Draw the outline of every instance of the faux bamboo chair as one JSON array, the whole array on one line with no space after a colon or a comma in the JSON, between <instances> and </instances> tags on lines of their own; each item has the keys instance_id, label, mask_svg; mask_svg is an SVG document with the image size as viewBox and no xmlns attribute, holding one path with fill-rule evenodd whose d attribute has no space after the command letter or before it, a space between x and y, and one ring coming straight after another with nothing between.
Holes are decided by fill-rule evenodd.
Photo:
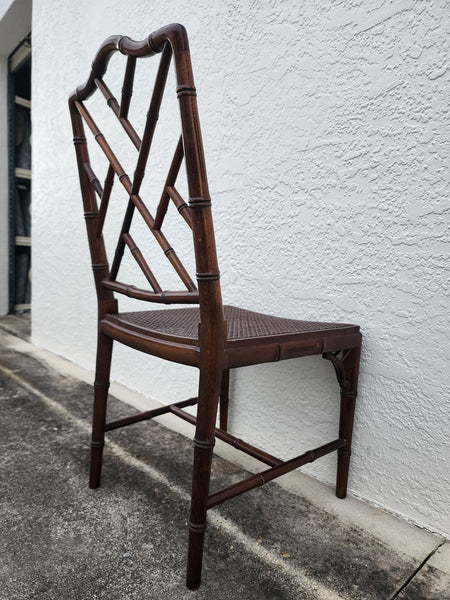
<instances>
[{"instance_id":1,"label":"faux bamboo chair","mask_svg":"<svg viewBox=\"0 0 450 600\"><path fill-rule=\"evenodd\" d=\"M343 499L346 494L361 343L360 327L353 325L302 321L269 316L222 304L209 194L187 35L182 25L174 24L160 29L140 43L119 35L108 38L98 51L88 80L71 95L69 102L85 217L98 300L98 335L90 477L90 488L99 487L105 432L170 412L195 425L194 451L187 573L187 586L193 590L200 585L203 548L207 510L225 501L336 450L338 457L336 495ZM338 438L288 461L283 461L227 434L228 375L232 368L308 355L321 355L332 362L342 392ZM198 397L105 424L107 396L113 340L158 357L199 368ZM182 131L154 218L139 194L172 57L174 61ZM261 472L215 493L209 493L211 461L216 436L270 466ZM133 181L129 178L84 103L98 88L139 153ZM164 291L131 236L129 230L136 209L148 226L184 285L185 291ZM161 57L142 140L128 119L136 60L159 53ZM165 214L171 200L192 230L197 284L191 278L161 230ZM119 178L128 201L115 255L109 268L102 231L114 178ZM122 255L127 247L132 254L153 289L145 290L117 281ZM121 101L115 99L103 79L110 58L117 50L127 58ZM103 188L90 164L83 122L87 124L109 163ZM115 292L145 301L198 306L135 312L119 312ZM174 185L184 158L190 200L185 203ZM196 418L181 409L197 404ZM220 427L216 429L218 405L220 409Z\"/></svg>"}]
</instances>

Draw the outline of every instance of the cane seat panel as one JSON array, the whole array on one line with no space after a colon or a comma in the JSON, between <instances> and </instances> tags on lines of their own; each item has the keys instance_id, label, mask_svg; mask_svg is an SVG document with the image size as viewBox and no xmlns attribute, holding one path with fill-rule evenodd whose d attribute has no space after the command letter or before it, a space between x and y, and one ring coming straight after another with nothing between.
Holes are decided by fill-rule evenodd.
<instances>
[{"instance_id":1,"label":"cane seat panel","mask_svg":"<svg viewBox=\"0 0 450 600\"><path fill-rule=\"evenodd\" d=\"M325 336L329 333L335 334L341 332L347 334L356 333L360 330L358 326L346 324L297 320L272 316L235 307L224 305L224 316L227 332L227 345L237 345L241 342L252 341L266 343L274 337L278 340L280 336L298 336L316 333L320 336ZM200 319L200 310L196 307L163 310L128 312L115 315L107 315L106 321L134 331L140 334L162 339L167 338L176 338L180 343L198 346L198 334Z\"/></svg>"}]
</instances>

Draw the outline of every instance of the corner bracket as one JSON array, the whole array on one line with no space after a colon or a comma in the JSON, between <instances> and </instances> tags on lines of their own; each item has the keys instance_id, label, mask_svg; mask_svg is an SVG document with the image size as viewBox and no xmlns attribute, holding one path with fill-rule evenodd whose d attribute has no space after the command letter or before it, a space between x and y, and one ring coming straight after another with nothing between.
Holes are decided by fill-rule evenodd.
<instances>
[{"instance_id":1,"label":"corner bracket","mask_svg":"<svg viewBox=\"0 0 450 600\"><path fill-rule=\"evenodd\" d=\"M340 386L341 390L345 389L348 386L349 382L346 377L345 361L351 350L347 350L345 351L341 350L334 352L327 352L322 354L323 358L330 361L334 368L339 386Z\"/></svg>"}]
</instances>

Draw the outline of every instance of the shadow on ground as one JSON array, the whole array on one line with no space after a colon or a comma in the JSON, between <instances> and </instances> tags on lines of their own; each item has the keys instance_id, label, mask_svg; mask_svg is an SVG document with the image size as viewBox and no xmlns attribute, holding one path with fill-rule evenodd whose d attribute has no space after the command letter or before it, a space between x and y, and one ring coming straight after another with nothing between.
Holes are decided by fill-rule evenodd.
<instances>
[{"instance_id":1,"label":"shadow on ground","mask_svg":"<svg viewBox=\"0 0 450 600\"><path fill-rule=\"evenodd\" d=\"M426 580L414 579L414 596L408 595L408 586L400 591L419 565L409 556L398 554L375 537L336 518L308 501L273 484L250 492L210 512L206 543L203 583L199 591L190 593L184 586L192 443L186 438L152 421L110 433L106 450L102 487L94 491L87 488L89 429L92 387L50 370L45 364L6 345L0 348L0 383L1 515L2 560L0 564L0 600L68 600L163 599L327 600L389 600L393 598L440 600L449 596L432 596ZM217 456L214 460L214 489L243 477L244 471ZM128 406L111 397L110 418L116 418L135 412Z\"/></svg>"}]
</instances>

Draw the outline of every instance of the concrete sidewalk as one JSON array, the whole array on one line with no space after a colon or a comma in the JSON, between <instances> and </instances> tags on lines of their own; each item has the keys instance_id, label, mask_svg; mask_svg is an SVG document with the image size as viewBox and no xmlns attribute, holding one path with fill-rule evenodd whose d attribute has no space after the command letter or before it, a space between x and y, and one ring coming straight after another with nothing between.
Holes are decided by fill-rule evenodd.
<instances>
[{"instance_id":1,"label":"concrete sidewalk","mask_svg":"<svg viewBox=\"0 0 450 600\"><path fill-rule=\"evenodd\" d=\"M102 487L94 491L87 488L92 387L85 381L93 376L3 330L17 331L17 325L12 318L0 319L0 377L1 519L2 559L0 563L0 600L133 600L160 599L328 600L450 600L450 544L442 538L422 530L355 499L336 500L332 489L296 472L211 510L208 516L203 582L199 592L189 592L184 586L192 445L190 439L156 421L142 423L109 433L106 447ZM245 476L244 467L216 455L214 462L214 489ZM111 419L131 414L136 410L112 396L109 409ZM217 451L225 457L234 458L220 444ZM120 386L112 386L117 396L126 394Z\"/></svg>"}]
</instances>

